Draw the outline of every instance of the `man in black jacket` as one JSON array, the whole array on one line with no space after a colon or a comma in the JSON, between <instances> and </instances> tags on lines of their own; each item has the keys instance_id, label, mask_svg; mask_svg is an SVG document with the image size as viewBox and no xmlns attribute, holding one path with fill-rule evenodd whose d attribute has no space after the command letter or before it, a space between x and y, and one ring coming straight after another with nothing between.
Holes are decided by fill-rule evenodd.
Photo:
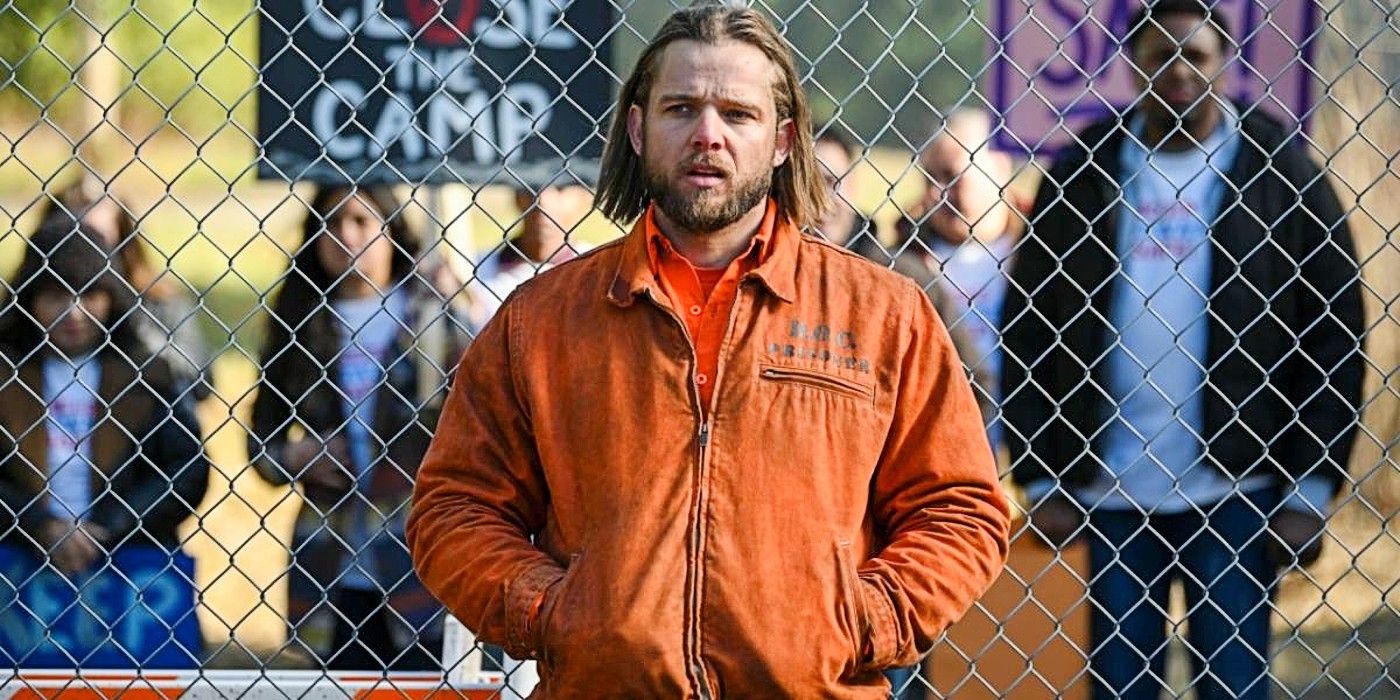
<instances>
[{"instance_id":1,"label":"man in black jacket","mask_svg":"<svg viewBox=\"0 0 1400 700\"><path fill-rule=\"evenodd\" d=\"M1224 19L1198 0L1161 0L1138 13L1127 42L1143 96L1134 111L1085 130L1044 179L1015 268L1004 310L1004 420L1014 461L1013 476L1026 490L1033 526L1054 546L1084 534L1090 543L1093 647L1090 661L1096 697L1157 698L1163 686L1168 595L1173 579L1185 586L1198 697L1266 698L1270 600L1280 564L1305 564L1316 558L1329 501L1342 485L1360 400L1362 314L1357 263L1342 208L1322 173L1290 139L1289 131L1251 105L1233 104L1223 97L1232 44Z\"/></svg>"}]
</instances>

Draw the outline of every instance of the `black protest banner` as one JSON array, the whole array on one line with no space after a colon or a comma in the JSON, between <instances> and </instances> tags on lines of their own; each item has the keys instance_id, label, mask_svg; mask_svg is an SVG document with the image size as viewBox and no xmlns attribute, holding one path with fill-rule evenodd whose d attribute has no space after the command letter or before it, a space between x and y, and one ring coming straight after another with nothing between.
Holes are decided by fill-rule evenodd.
<instances>
[{"instance_id":1,"label":"black protest banner","mask_svg":"<svg viewBox=\"0 0 1400 700\"><path fill-rule=\"evenodd\" d=\"M262 178L337 183L545 182L595 178L613 85L608 69L614 16L608 0L283 0L262 4L260 17L259 174Z\"/></svg>"}]
</instances>

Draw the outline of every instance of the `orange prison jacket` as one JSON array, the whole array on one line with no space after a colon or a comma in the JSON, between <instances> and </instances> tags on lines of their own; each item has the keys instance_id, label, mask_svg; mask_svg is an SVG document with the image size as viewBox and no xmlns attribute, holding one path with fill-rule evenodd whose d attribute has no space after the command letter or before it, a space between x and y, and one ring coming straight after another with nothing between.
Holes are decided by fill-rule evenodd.
<instances>
[{"instance_id":1,"label":"orange prison jacket","mask_svg":"<svg viewBox=\"0 0 1400 700\"><path fill-rule=\"evenodd\" d=\"M1007 552L1008 513L972 391L945 328L916 284L777 220L763 262L742 275L718 351L710 412L700 410L696 347L651 266L644 220L622 239L542 274L516 290L463 357L428 454L420 467L406 535L422 582L480 639L501 645L515 659L539 659L541 681L533 698L774 697L885 698L888 686L880 671L913 663L985 591L1002 567Z\"/></svg>"}]
</instances>

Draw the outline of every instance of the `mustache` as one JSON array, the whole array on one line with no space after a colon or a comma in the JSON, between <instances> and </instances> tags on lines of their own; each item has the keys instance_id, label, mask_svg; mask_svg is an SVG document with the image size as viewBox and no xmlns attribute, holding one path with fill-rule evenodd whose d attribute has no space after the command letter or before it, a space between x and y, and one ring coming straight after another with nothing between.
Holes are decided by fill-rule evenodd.
<instances>
[{"instance_id":1,"label":"mustache","mask_svg":"<svg viewBox=\"0 0 1400 700\"><path fill-rule=\"evenodd\" d=\"M724 177L728 177L732 175L731 169L717 159L702 155L690 158L682 162L679 170L683 172L702 167L708 169L714 170Z\"/></svg>"}]
</instances>

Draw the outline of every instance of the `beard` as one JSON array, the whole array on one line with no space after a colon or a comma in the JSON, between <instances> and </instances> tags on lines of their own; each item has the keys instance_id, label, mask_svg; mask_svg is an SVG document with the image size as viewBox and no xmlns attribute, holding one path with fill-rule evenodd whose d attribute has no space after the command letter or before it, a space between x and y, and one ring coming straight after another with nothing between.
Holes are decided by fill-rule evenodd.
<instances>
[{"instance_id":1,"label":"beard","mask_svg":"<svg viewBox=\"0 0 1400 700\"><path fill-rule=\"evenodd\" d=\"M711 190L701 190L687 194L669 179L667 171L648 165L643 155L646 194L674 224L690 232L700 234L716 231L731 225L768 198L772 188L772 170L763 170L745 179L733 181L734 175L726 173L727 178L733 182L733 195L727 198L720 197ZM677 170L699 164L714 165L702 159L692 159Z\"/></svg>"},{"instance_id":2,"label":"beard","mask_svg":"<svg viewBox=\"0 0 1400 700\"><path fill-rule=\"evenodd\" d=\"M1146 110L1148 119L1148 135L1163 141L1185 137L1194 138L1201 126L1213 117L1215 107L1208 93L1188 102L1175 104L1153 94L1145 104L1151 108ZM1155 142L1148 146L1157 146Z\"/></svg>"}]
</instances>

